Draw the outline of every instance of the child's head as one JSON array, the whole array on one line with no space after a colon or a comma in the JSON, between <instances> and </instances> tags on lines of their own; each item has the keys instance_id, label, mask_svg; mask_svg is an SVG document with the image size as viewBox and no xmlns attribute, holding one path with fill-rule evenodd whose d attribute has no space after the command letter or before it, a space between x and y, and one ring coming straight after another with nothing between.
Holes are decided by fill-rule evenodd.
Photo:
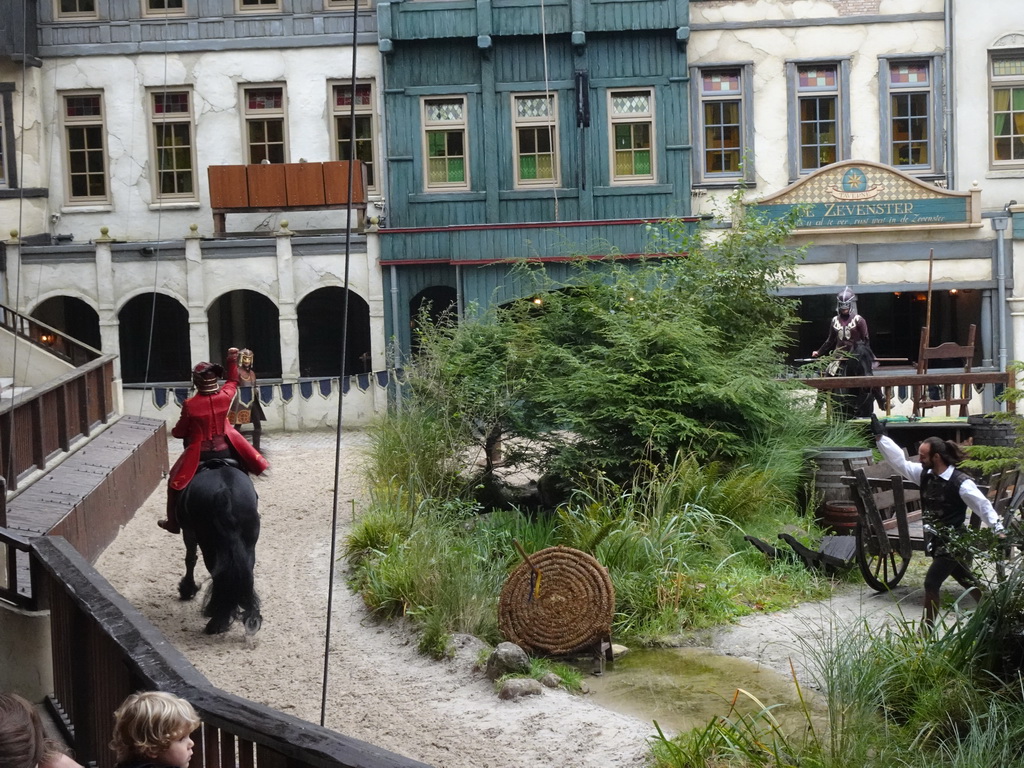
<instances>
[{"instance_id":1,"label":"child's head","mask_svg":"<svg viewBox=\"0 0 1024 768\"><path fill-rule=\"evenodd\" d=\"M193 743L189 736L200 724L199 717L190 703L170 693L155 691L148 691L130 695L114 713L114 734L111 746L117 754L118 762L134 758L146 758L165 765L186 768L191 757Z\"/></svg>"},{"instance_id":2,"label":"child's head","mask_svg":"<svg viewBox=\"0 0 1024 768\"><path fill-rule=\"evenodd\" d=\"M33 768L43 761L45 740L42 725L37 713L30 703L16 694L1 694L0 699L0 768Z\"/></svg>"}]
</instances>

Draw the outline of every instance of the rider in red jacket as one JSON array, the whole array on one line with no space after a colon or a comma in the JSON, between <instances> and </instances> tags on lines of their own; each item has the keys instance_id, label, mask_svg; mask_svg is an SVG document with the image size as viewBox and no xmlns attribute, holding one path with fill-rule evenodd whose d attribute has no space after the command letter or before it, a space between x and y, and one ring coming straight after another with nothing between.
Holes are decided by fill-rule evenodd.
<instances>
[{"instance_id":1,"label":"rider in red jacket","mask_svg":"<svg viewBox=\"0 0 1024 768\"><path fill-rule=\"evenodd\" d=\"M201 461L217 458L238 459L245 471L258 475L269 467L268 462L246 439L229 424L227 414L238 386L238 347L228 349L226 381L223 387L218 387L218 377L226 372L220 366L205 362L196 364L191 376L198 392L184 402L179 420L172 430L172 436L183 439L185 450L171 469L168 485L167 519L157 521L161 527L173 533L180 532L176 511L177 498L194 476Z\"/></svg>"}]
</instances>

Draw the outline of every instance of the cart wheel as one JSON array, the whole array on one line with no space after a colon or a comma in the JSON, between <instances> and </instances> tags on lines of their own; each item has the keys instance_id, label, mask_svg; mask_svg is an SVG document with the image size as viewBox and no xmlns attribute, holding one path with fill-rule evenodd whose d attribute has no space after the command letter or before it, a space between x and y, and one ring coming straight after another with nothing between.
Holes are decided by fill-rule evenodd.
<instances>
[{"instance_id":1,"label":"cart wheel","mask_svg":"<svg viewBox=\"0 0 1024 768\"><path fill-rule=\"evenodd\" d=\"M856 528L857 544L857 560L859 568L868 586L879 592L888 591L896 587L906 571L910 560L895 550L884 556L879 551L878 540L865 525L858 523Z\"/></svg>"}]
</instances>

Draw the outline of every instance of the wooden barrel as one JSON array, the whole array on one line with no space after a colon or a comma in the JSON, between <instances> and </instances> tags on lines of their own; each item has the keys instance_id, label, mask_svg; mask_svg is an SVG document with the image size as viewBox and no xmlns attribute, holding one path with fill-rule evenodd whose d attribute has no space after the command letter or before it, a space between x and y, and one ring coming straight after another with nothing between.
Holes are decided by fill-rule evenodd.
<instances>
[{"instance_id":1,"label":"wooden barrel","mask_svg":"<svg viewBox=\"0 0 1024 768\"><path fill-rule=\"evenodd\" d=\"M822 504L822 513L818 520L819 524L831 533L842 535L854 535L858 517L857 505L852 501L827 501Z\"/></svg>"},{"instance_id":2,"label":"wooden barrel","mask_svg":"<svg viewBox=\"0 0 1024 768\"><path fill-rule=\"evenodd\" d=\"M841 478L849 473L846 466L848 461L852 469L867 466L871 460L872 452L867 448L841 447L816 448L808 453L808 462L813 487L814 509L817 517L823 517L825 503L835 501L847 502L853 499L851 489L841 482Z\"/></svg>"},{"instance_id":3,"label":"wooden barrel","mask_svg":"<svg viewBox=\"0 0 1024 768\"><path fill-rule=\"evenodd\" d=\"M1016 434L1014 422L1008 419L996 418L991 415L970 415L967 420L970 426L974 445L980 445L1006 447L1015 446Z\"/></svg>"}]
</instances>

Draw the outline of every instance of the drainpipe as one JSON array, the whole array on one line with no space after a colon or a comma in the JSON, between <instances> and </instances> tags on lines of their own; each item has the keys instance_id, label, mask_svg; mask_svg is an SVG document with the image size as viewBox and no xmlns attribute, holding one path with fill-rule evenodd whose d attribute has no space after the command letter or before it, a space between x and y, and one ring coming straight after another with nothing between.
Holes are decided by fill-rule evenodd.
<instances>
[{"instance_id":1,"label":"drainpipe","mask_svg":"<svg viewBox=\"0 0 1024 768\"><path fill-rule=\"evenodd\" d=\"M461 265L456 264L455 269L457 300L456 304L457 308L457 314L460 321L463 318L465 309L461 275Z\"/></svg>"},{"instance_id":2,"label":"drainpipe","mask_svg":"<svg viewBox=\"0 0 1024 768\"><path fill-rule=\"evenodd\" d=\"M997 299L998 355L998 371L1005 371L1007 363L1006 328L1006 283L1005 246L1005 233L1009 220L1009 206L1015 203L1010 203L1000 212L993 213L991 217L992 226L996 234L996 265ZM1000 409L1005 410L1006 404L1001 402Z\"/></svg>"},{"instance_id":3,"label":"drainpipe","mask_svg":"<svg viewBox=\"0 0 1024 768\"><path fill-rule=\"evenodd\" d=\"M945 0L944 19L944 57L945 81L943 110L944 114L944 148L947 165L947 189L956 189L956 176L957 164L956 143L953 138L955 133L955 113L953 109L955 88L954 45L953 47L954 33L953 10L954 0Z\"/></svg>"},{"instance_id":4,"label":"drainpipe","mask_svg":"<svg viewBox=\"0 0 1024 768\"><path fill-rule=\"evenodd\" d=\"M401 357L399 314L398 302L399 294L396 264L391 264L390 269L390 284L393 337L393 365L395 372L396 407L401 410L402 405L402 386L397 373Z\"/></svg>"}]
</instances>

